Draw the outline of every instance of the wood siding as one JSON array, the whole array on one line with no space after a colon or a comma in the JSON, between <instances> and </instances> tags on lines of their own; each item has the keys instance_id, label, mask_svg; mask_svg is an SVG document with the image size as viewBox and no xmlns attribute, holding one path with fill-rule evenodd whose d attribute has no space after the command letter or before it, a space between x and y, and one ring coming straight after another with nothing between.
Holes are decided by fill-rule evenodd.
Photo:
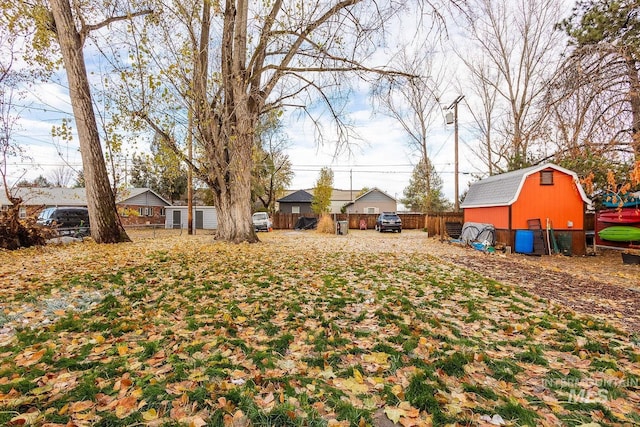
<instances>
[{"instance_id":1,"label":"wood siding","mask_svg":"<svg viewBox=\"0 0 640 427\"><path fill-rule=\"evenodd\" d=\"M468 208L464 209L464 222L473 222L491 224L497 229L509 229L509 206L499 206L497 207L475 208Z\"/></svg>"},{"instance_id":2,"label":"wood siding","mask_svg":"<svg viewBox=\"0 0 640 427\"><path fill-rule=\"evenodd\" d=\"M546 228L546 219L549 218L555 230L584 230L584 214L585 206L572 177L563 173L553 170L553 185L540 185L540 173L532 174L526 179L517 201L512 204L512 218L511 229L527 229L527 219L540 218L543 228ZM568 226L570 221L573 226Z\"/></svg>"},{"instance_id":3,"label":"wood siding","mask_svg":"<svg viewBox=\"0 0 640 427\"><path fill-rule=\"evenodd\" d=\"M216 208L209 206L194 206L192 212L193 228L209 230L217 229L218 222ZM165 224L165 228L169 229L172 228L188 229L188 206L171 206L166 208ZM203 222L202 227L196 227L196 220L197 212L202 212L202 216ZM174 211L180 211L180 225L173 224L174 215Z\"/></svg>"},{"instance_id":4,"label":"wood siding","mask_svg":"<svg viewBox=\"0 0 640 427\"><path fill-rule=\"evenodd\" d=\"M347 212L351 214L360 214L367 213L367 208L376 208L378 209L377 213L388 212L396 212L397 208L397 201L382 192L377 190L373 190L354 201L354 203L347 208Z\"/></svg>"},{"instance_id":5,"label":"wood siding","mask_svg":"<svg viewBox=\"0 0 640 427\"><path fill-rule=\"evenodd\" d=\"M528 219L539 219L545 230L548 217L557 236L561 236L571 248L568 252L574 255L584 255L586 251L585 216L585 203L572 176L560 171L552 169L545 169L544 173L553 172L553 184L541 184L541 172L533 173L526 178L519 193L518 199L510 206L484 207L468 208L464 209L464 222L478 222L494 224L496 230L496 243L514 248L516 230L528 229Z\"/></svg>"},{"instance_id":6,"label":"wood siding","mask_svg":"<svg viewBox=\"0 0 640 427\"><path fill-rule=\"evenodd\" d=\"M298 206L300 210L300 214L312 214L311 203L299 202L279 202L279 212L285 214L292 214L292 209L294 206Z\"/></svg>"},{"instance_id":7,"label":"wood siding","mask_svg":"<svg viewBox=\"0 0 640 427\"><path fill-rule=\"evenodd\" d=\"M137 195L118 202L118 206L155 206L162 207L166 206L166 202L158 197L150 191L147 191Z\"/></svg>"}]
</instances>

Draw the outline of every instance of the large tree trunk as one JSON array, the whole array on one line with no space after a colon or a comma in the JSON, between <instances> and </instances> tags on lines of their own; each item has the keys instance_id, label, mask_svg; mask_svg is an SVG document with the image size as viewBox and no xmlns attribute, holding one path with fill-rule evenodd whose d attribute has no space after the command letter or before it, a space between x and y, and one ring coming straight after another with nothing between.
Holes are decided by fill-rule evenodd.
<instances>
[{"instance_id":1,"label":"large tree trunk","mask_svg":"<svg viewBox=\"0 0 640 427\"><path fill-rule=\"evenodd\" d=\"M258 241L252 222L251 192L251 149L247 157L244 148L240 142L230 162L228 179L223 187L214 189L218 218L218 226L216 239L237 243L245 242L254 243Z\"/></svg>"},{"instance_id":2,"label":"large tree trunk","mask_svg":"<svg viewBox=\"0 0 640 427\"><path fill-rule=\"evenodd\" d=\"M84 173L92 239L99 243L115 243L129 240L117 213L114 194L110 186L91 98L90 89L83 54L83 40L75 25L71 8L68 0L51 0L50 3L55 24L57 37L61 50L68 80L70 96L78 133Z\"/></svg>"},{"instance_id":3,"label":"large tree trunk","mask_svg":"<svg viewBox=\"0 0 640 427\"><path fill-rule=\"evenodd\" d=\"M211 1L205 0L203 4L201 33L195 61L193 88L194 100L194 118L199 130L201 139L205 147L208 166L206 180L213 192L218 216L218 226L216 239L237 243L258 241L251 219L252 210L251 199L251 175L253 167L252 149L254 144L254 126L257 119L257 107L247 94L244 65L246 54L246 17L248 4L240 1L237 10L232 0L226 1L222 48L222 73L225 97L221 104L212 104L207 101L209 37L211 18Z\"/></svg>"}]
</instances>

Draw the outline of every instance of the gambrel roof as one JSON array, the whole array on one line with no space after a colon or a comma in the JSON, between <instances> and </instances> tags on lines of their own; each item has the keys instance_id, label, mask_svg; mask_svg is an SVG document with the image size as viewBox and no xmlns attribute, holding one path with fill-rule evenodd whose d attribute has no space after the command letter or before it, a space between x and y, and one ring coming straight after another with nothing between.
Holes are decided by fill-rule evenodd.
<instances>
[{"instance_id":1,"label":"gambrel roof","mask_svg":"<svg viewBox=\"0 0 640 427\"><path fill-rule=\"evenodd\" d=\"M461 208L470 208L500 206L508 206L514 203L518 199L526 178L531 175L546 169L553 169L557 171L571 176L576 186L583 201L587 204L591 203L584 191L575 172L550 163L534 166L489 177L471 184L464 200L461 204Z\"/></svg>"}]
</instances>

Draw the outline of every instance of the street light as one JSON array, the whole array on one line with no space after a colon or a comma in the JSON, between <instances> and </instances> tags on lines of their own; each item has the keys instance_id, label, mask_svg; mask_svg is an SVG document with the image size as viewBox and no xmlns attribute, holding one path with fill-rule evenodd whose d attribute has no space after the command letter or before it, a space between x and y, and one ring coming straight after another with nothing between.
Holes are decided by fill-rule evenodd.
<instances>
[{"instance_id":1,"label":"street light","mask_svg":"<svg viewBox=\"0 0 640 427\"><path fill-rule=\"evenodd\" d=\"M454 153L455 158L454 165L454 200L455 212L459 211L459 176L458 141L458 104L464 97L464 95L459 95L447 109L446 120L446 124L454 124ZM453 113L450 111L453 107Z\"/></svg>"}]
</instances>

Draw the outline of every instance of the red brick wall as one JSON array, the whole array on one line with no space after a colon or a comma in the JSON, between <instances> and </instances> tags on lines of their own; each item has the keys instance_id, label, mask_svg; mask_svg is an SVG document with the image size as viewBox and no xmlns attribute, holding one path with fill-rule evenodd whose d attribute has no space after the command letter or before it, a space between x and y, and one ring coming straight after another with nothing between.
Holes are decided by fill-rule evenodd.
<instances>
[{"instance_id":1,"label":"red brick wall","mask_svg":"<svg viewBox=\"0 0 640 427\"><path fill-rule=\"evenodd\" d=\"M134 225L147 225L152 224L157 225L161 225L165 223L164 207L155 206L147 206L127 205L125 206L119 205L118 210L123 225L127 226ZM152 211L152 215L146 215L147 208ZM142 209L143 215L140 215L139 209Z\"/></svg>"}]
</instances>

